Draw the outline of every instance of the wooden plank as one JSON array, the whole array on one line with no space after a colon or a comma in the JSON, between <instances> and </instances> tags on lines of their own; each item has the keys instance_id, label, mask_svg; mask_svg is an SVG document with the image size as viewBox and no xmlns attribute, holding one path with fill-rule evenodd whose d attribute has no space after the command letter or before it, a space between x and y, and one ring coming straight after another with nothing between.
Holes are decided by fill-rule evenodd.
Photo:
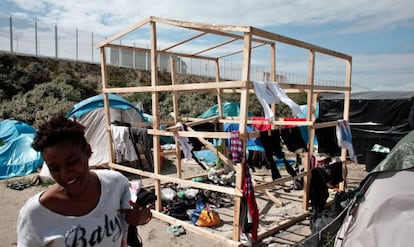
<instances>
[{"instance_id":1,"label":"wooden plank","mask_svg":"<svg viewBox=\"0 0 414 247\"><path fill-rule=\"evenodd\" d=\"M158 57L157 50L157 45L156 24L151 21L150 24L151 42L150 47L151 45L151 86L156 87L158 80L157 57ZM153 135L153 151L154 173L159 175L161 170L160 158L161 156L160 140L159 136ZM151 96L152 94L152 101L153 129L155 130L159 129L160 123L159 125L160 118L159 113L158 92L152 91ZM160 192L161 187L160 180L155 180L155 192L158 198L161 198L161 190ZM155 207L157 211L161 211L162 207L161 200L156 200Z\"/></svg>"},{"instance_id":2,"label":"wooden plank","mask_svg":"<svg viewBox=\"0 0 414 247\"><path fill-rule=\"evenodd\" d=\"M159 54L175 56L191 58L195 59L208 60L209 60L213 61L217 59L213 57L201 56L195 56L190 54L184 53L175 52L163 51L158 51ZM111 48L125 50L129 50L139 52L150 52L150 49L137 47L128 46L116 44L108 44L104 47Z\"/></svg>"},{"instance_id":3,"label":"wooden plank","mask_svg":"<svg viewBox=\"0 0 414 247\"><path fill-rule=\"evenodd\" d=\"M283 199L278 198L272 194L270 192L268 189L262 189L261 191L274 203L279 206L283 206L284 204L282 200Z\"/></svg>"},{"instance_id":4,"label":"wooden plank","mask_svg":"<svg viewBox=\"0 0 414 247\"><path fill-rule=\"evenodd\" d=\"M176 169L178 178L182 178L181 159L181 151L180 142L178 141L178 137L175 137L175 143L176 145L175 152L177 160L177 164ZM179 109L178 100L178 92L174 91L173 92L172 96L173 104L173 113L174 123L177 124L179 120L178 113ZM175 57L170 56L171 76L171 81L173 86L176 85L176 62Z\"/></svg>"},{"instance_id":5,"label":"wooden plank","mask_svg":"<svg viewBox=\"0 0 414 247\"><path fill-rule=\"evenodd\" d=\"M258 233L258 239L261 240L265 238L273 235L279 231L283 229L285 229L299 222L304 220L309 216L309 212L308 211L304 211L303 213L296 215L289 219L276 224L263 230Z\"/></svg>"},{"instance_id":6,"label":"wooden plank","mask_svg":"<svg viewBox=\"0 0 414 247\"><path fill-rule=\"evenodd\" d=\"M215 58L220 59L234 55L239 54L243 52L243 50L239 50L241 51L237 51L227 54L217 57ZM266 45L267 44L257 44L259 45L252 46L252 50L253 49Z\"/></svg>"},{"instance_id":7,"label":"wooden plank","mask_svg":"<svg viewBox=\"0 0 414 247\"><path fill-rule=\"evenodd\" d=\"M302 41L284 36L274 33L269 32L264 30L252 27L251 26L251 31L253 35L255 35L272 40L277 41L291 45L307 49L335 57L340 58L347 60L351 58L349 55L335 51L331 50Z\"/></svg>"},{"instance_id":8,"label":"wooden plank","mask_svg":"<svg viewBox=\"0 0 414 247\"><path fill-rule=\"evenodd\" d=\"M233 170L236 171L236 167L232 161L226 156L221 152L220 152L209 142L205 139L205 135L202 135L197 137L200 142L207 148L214 153L229 167ZM193 133L197 133L190 127L187 129ZM226 133L229 134L227 139L229 139L231 134L230 133Z\"/></svg>"},{"instance_id":9,"label":"wooden plank","mask_svg":"<svg viewBox=\"0 0 414 247\"><path fill-rule=\"evenodd\" d=\"M186 180L175 177L160 174L149 172L144 171L137 169L110 162L108 167L115 169L151 178L155 180L156 182L163 181L169 182L177 184L181 184L187 186L206 190L210 190L219 192L234 196L242 196L242 192L234 188L204 183L196 182L190 180ZM160 198L162 197L157 197Z\"/></svg>"},{"instance_id":10,"label":"wooden plank","mask_svg":"<svg viewBox=\"0 0 414 247\"><path fill-rule=\"evenodd\" d=\"M240 242L234 241L218 234L217 234L212 230L209 229L211 228L206 228L198 227L185 221L182 221L173 217L164 214L159 212L154 211L152 212L154 217L159 219L172 225L181 225L187 230L194 233L199 235L205 237L218 241L225 246L229 246L233 247L238 246L243 246Z\"/></svg>"},{"instance_id":11,"label":"wooden plank","mask_svg":"<svg viewBox=\"0 0 414 247\"><path fill-rule=\"evenodd\" d=\"M233 38L233 39L226 41L211 47L205 49L192 54L193 56L209 51L217 48L231 43L238 40L237 38Z\"/></svg>"},{"instance_id":12,"label":"wooden plank","mask_svg":"<svg viewBox=\"0 0 414 247\"><path fill-rule=\"evenodd\" d=\"M298 176L290 177L292 176L280 178L276 180L269 182L257 185L254 186L254 189L257 190L263 190L263 189L277 185L283 184L283 183L297 179L298 179L307 175L309 173L303 172L298 174L296 175Z\"/></svg>"},{"instance_id":13,"label":"wooden plank","mask_svg":"<svg viewBox=\"0 0 414 247\"><path fill-rule=\"evenodd\" d=\"M217 132L199 131L195 132L183 131L179 131L173 132L162 130L148 129L148 133L152 135L175 136L189 137L202 138L200 137L209 138L222 138L229 139L231 135L231 133L227 132Z\"/></svg>"},{"instance_id":14,"label":"wooden plank","mask_svg":"<svg viewBox=\"0 0 414 247\"><path fill-rule=\"evenodd\" d=\"M202 32L196 35L179 42L171 46L161 50L163 52L164 52L176 47L193 40L198 38L207 34L206 32Z\"/></svg>"},{"instance_id":15,"label":"wooden plank","mask_svg":"<svg viewBox=\"0 0 414 247\"><path fill-rule=\"evenodd\" d=\"M197 91L214 91L218 88L229 88L241 86L246 84L246 82L238 81L225 81L223 82L197 83L182 84L174 85L165 85L145 86L131 87L113 88L109 88L103 89L104 92L109 93L130 93L131 91L146 92L167 92L178 91L176 92L185 91L193 91L197 88Z\"/></svg>"},{"instance_id":16,"label":"wooden plank","mask_svg":"<svg viewBox=\"0 0 414 247\"><path fill-rule=\"evenodd\" d=\"M337 121L328 121L330 122L316 123L315 124L314 128L317 129L322 128L333 127L337 125Z\"/></svg>"},{"instance_id":17,"label":"wooden plank","mask_svg":"<svg viewBox=\"0 0 414 247\"><path fill-rule=\"evenodd\" d=\"M103 41L97 44L97 48L100 48L114 41L131 32L149 23L150 19L151 18L147 18L142 20L128 28L118 33Z\"/></svg>"},{"instance_id":18,"label":"wooden plank","mask_svg":"<svg viewBox=\"0 0 414 247\"><path fill-rule=\"evenodd\" d=\"M204 29L210 31L218 31L222 32L226 31L233 32L250 32L250 27L248 26L232 25L227 25L207 24L194 22L169 19L151 16L151 20L161 23L165 24L197 30L198 29Z\"/></svg>"}]
</instances>

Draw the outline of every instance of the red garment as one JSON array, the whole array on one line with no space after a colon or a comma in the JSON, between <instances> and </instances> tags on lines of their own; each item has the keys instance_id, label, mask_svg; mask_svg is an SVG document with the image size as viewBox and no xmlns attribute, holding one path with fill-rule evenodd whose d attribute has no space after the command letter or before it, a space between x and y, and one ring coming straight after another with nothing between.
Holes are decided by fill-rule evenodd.
<instances>
[{"instance_id":1,"label":"red garment","mask_svg":"<svg viewBox=\"0 0 414 247\"><path fill-rule=\"evenodd\" d=\"M252 218L253 222L252 223L252 232L251 232L253 241L254 240L255 242L258 238L257 233L258 235L259 214L259 212L256 201L255 196L253 185L250 174L249 169L246 162L243 163L245 173L244 174L243 186L242 187L243 193L243 197L246 199L248 208L248 212Z\"/></svg>"},{"instance_id":2,"label":"red garment","mask_svg":"<svg viewBox=\"0 0 414 247\"><path fill-rule=\"evenodd\" d=\"M271 129L271 125L269 124L253 124L253 128L256 130L263 131L269 130ZM268 121L266 120L269 120L264 117L256 116L255 116L251 118L254 120Z\"/></svg>"}]
</instances>

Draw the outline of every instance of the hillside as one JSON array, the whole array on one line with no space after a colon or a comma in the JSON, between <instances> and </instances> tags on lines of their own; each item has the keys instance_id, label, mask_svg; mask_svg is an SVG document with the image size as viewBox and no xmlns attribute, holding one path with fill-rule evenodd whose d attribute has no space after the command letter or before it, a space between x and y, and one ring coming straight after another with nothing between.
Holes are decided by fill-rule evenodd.
<instances>
[{"instance_id":1,"label":"hillside","mask_svg":"<svg viewBox=\"0 0 414 247\"><path fill-rule=\"evenodd\" d=\"M45 119L51 115L62 111L66 112L76 103L91 96L100 93L101 83L101 69L99 64L85 63L47 58L20 56L8 53L0 53L0 120L11 118L23 121L36 127ZM215 95L204 93L179 93L179 115L184 116L195 117L217 103ZM108 76L108 82L110 86L122 87L127 86L139 86L150 85L150 73L146 71L126 68L109 67ZM135 104L143 102L145 112L151 114L151 93L132 93L121 96ZM160 117L167 120L172 109L172 98L170 93L159 93ZM212 79L206 77L178 74L178 83L192 83L212 81ZM250 101L249 111L256 115L262 115L262 110L253 94ZM159 84L166 85L171 83L169 72L159 72ZM224 101L239 101L239 94L227 94L222 97ZM300 104L306 103L306 97L301 97L293 100ZM289 114L285 107L279 107L278 112L283 115Z\"/></svg>"}]
</instances>

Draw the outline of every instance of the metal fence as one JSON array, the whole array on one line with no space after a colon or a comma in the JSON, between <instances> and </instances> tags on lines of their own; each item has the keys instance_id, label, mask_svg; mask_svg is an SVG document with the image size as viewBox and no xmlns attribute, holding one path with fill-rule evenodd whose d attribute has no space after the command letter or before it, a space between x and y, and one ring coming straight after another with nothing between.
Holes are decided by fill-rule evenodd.
<instances>
[{"instance_id":1,"label":"metal fence","mask_svg":"<svg viewBox=\"0 0 414 247\"><path fill-rule=\"evenodd\" d=\"M73 60L81 62L100 63L100 54L96 47L99 42L105 39L105 37L95 32L85 31L77 29L70 29L48 24L35 20L31 20L14 17L8 17L0 16L0 50L22 55L26 55L42 57L49 57L68 60ZM107 63L112 65L146 70L150 70L149 53L130 51L120 51L116 49L110 49ZM202 76L215 77L215 64L211 62L197 59L181 58L177 58L177 67L179 73ZM242 64L231 61L221 60L219 65L222 79L233 80L240 80L241 76ZM292 73L278 71L277 77L277 81L299 84L307 84L307 76L302 76ZM251 80L265 80L270 70L269 66L251 64ZM159 70L169 72L170 68L169 63L169 57L161 54L158 59L158 66ZM321 85L343 85L344 81L332 80L325 80L317 79L316 84Z\"/></svg>"}]
</instances>

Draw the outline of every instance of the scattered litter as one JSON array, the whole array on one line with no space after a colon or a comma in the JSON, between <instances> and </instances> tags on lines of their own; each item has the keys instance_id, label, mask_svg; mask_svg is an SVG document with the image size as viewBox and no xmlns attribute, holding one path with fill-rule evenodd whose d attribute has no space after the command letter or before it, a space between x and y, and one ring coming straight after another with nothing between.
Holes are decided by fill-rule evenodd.
<instances>
[{"instance_id":1,"label":"scattered litter","mask_svg":"<svg viewBox=\"0 0 414 247\"><path fill-rule=\"evenodd\" d=\"M175 236L179 236L185 234L186 232L183 226L181 225L172 225L168 227L167 230L168 233L173 235Z\"/></svg>"},{"instance_id":2,"label":"scattered litter","mask_svg":"<svg viewBox=\"0 0 414 247\"><path fill-rule=\"evenodd\" d=\"M162 200L171 201L173 200L177 193L174 189L168 187L166 188L162 188L161 191L161 198Z\"/></svg>"}]
</instances>

